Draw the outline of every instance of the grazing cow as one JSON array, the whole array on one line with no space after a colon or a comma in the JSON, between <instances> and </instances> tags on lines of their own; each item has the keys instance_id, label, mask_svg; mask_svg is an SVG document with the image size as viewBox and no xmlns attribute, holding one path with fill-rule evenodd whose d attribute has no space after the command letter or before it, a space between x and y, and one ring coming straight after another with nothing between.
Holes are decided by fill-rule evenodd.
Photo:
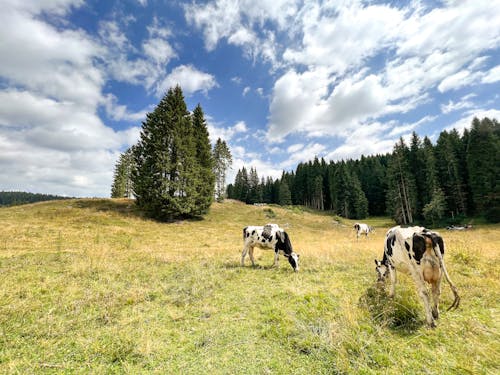
<instances>
[{"instance_id":1,"label":"grazing cow","mask_svg":"<svg viewBox=\"0 0 500 375\"><path fill-rule=\"evenodd\" d=\"M360 223L355 223L353 227L356 231L357 239L359 239L360 235L363 234L364 234L367 238L369 233L374 231L373 228L373 227L366 225L368 224Z\"/></svg>"},{"instance_id":2,"label":"grazing cow","mask_svg":"<svg viewBox=\"0 0 500 375\"><path fill-rule=\"evenodd\" d=\"M266 249L273 249L275 253L273 266L277 266L279 261L279 253L286 257L296 273L299 269L299 255L294 252L288 235L285 231L276 224L268 224L264 226L248 226L243 229L243 235L244 245L242 253L241 264L243 267L245 257L248 251L252 265L255 265L253 250L255 246Z\"/></svg>"},{"instance_id":3,"label":"grazing cow","mask_svg":"<svg viewBox=\"0 0 500 375\"><path fill-rule=\"evenodd\" d=\"M419 294L423 302L426 316L427 323L432 327L436 326L435 321L439 316L439 299L441 291L440 285L443 274L451 288L454 295L454 301L448 309L458 308L460 301L457 289L452 282L447 272L444 262L444 243L442 237L437 233L422 227L415 227L403 228L397 226L390 229L386 234L383 261L375 260L378 282L384 282L389 273L391 285L389 296L393 297L395 292L396 276L396 270L410 274L414 280ZM429 293L424 282L431 283L432 289L433 304L431 308Z\"/></svg>"}]
</instances>

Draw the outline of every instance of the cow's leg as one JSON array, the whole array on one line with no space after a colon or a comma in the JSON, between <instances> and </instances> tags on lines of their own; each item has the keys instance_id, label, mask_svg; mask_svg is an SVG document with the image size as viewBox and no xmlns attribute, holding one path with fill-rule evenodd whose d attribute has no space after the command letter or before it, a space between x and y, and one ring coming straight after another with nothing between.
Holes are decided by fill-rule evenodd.
<instances>
[{"instance_id":1,"label":"cow's leg","mask_svg":"<svg viewBox=\"0 0 500 375\"><path fill-rule=\"evenodd\" d=\"M252 263L252 266L255 266L255 262L253 253L254 247L255 246L250 246L249 249L249 256Z\"/></svg>"},{"instance_id":2,"label":"cow's leg","mask_svg":"<svg viewBox=\"0 0 500 375\"><path fill-rule=\"evenodd\" d=\"M433 328L436 327L431 307L430 301L430 297L423 278L421 273L419 273L417 268L413 263L410 267L410 271L415 283L420 297L424 305L424 309L426 317L426 320L429 326Z\"/></svg>"},{"instance_id":3,"label":"cow's leg","mask_svg":"<svg viewBox=\"0 0 500 375\"><path fill-rule=\"evenodd\" d=\"M441 282L441 278L440 276L438 280L433 282L432 285L433 304L432 311L432 315L434 319L438 319L439 317L439 302L441 291L441 285L440 287Z\"/></svg>"},{"instance_id":4,"label":"cow's leg","mask_svg":"<svg viewBox=\"0 0 500 375\"><path fill-rule=\"evenodd\" d=\"M275 250L274 262L273 263L272 267L278 267L279 265L279 250Z\"/></svg>"},{"instance_id":5,"label":"cow's leg","mask_svg":"<svg viewBox=\"0 0 500 375\"><path fill-rule=\"evenodd\" d=\"M390 286L389 297L394 297L395 293L395 289L397 280L396 271L393 267L389 265L388 267L389 269L390 282Z\"/></svg>"},{"instance_id":6,"label":"cow's leg","mask_svg":"<svg viewBox=\"0 0 500 375\"><path fill-rule=\"evenodd\" d=\"M244 265L244 260L248 251L248 247L245 243L245 245L242 251L241 264L243 267Z\"/></svg>"}]
</instances>

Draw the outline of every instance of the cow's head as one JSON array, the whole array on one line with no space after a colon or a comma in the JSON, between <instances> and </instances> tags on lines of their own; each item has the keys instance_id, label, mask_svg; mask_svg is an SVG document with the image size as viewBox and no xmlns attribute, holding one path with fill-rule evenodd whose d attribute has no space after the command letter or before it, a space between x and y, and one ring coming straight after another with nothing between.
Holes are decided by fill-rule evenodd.
<instances>
[{"instance_id":1,"label":"cow's head","mask_svg":"<svg viewBox=\"0 0 500 375\"><path fill-rule=\"evenodd\" d=\"M287 256L289 262L295 272L298 272L299 270L299 259L300 257L298 253L292 252L291 254Z\"/></svg>"},{"instance_id":2,"label":"cow's head","mask_svg":"<svg viewBox=\"0 0 500 375\"><path fill-rule=\"evenodd\" d=\"M299 254L295 253L292 246L290 239L288 235L285 231L279 231L276 232L278 242L277 247L278 249L283 251L283 255L288 258L288 260L295 272L299 271Z\"/></svg>"},{"instance_id":3,"label":"cow's head","mask_svg":"<svg viewBox=\"0 0 500 375\"><path fill-rule=\"evenodd\" d=\"M376 265L375 269L377 273L377 282L385 282L385 280L387 276L389 271L388 266L382 263L383 262L375 259L375 263Z\"/></svg>"},{"instance_id":4,"label":"cow's head","mask_svg":"<svg viewBox=\"0 0 500 375\"><path fill-rule=\"evenodd\" d=\"M359 230L360 226L358 223L355 223L353 227L356 231Z\"/></svg>"}]
</instances>

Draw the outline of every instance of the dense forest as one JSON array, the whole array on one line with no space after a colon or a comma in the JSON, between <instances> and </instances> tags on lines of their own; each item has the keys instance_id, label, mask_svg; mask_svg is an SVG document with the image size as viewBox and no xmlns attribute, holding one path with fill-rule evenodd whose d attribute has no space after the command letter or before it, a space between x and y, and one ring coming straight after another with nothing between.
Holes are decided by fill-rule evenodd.
<instances>
[{"instance_id":1,"label":"dense forest","mask_svg":"<svg viewBox=\"0 0 500 375\"><path fill-rule=\"evenodd\" d=\"M397 223L405 224L414 223L460 222L467 217L482 216L492 222L500 222L500 126L496 119L485 118L481 120L474 118L470 129L465 129L461 136L456 129L441 132L434 145L427 136L422 139L414 132L408 146L402 137L390 153L385 155L363 156L357 160L327 161L318 158L298 165L294 172L283 172L281 179L259 178L254 167L238 169L234 183L227 186L227 197L251 204L262 202L267 203L304 205L319 210L327 210L346 218L361 219L368 216L391 215Z\"/></svg>"},{"instance_id":2,"label":"dense forest","mask_svg":"<svg viewBox=\"0 0 500 375\"><path fill-rule=\"evenodd\" d=\"M0 191L0 206L10 206L19 205L38 202L43 201L55 200L64 199L68 199L68 197L64 197L52 195L32 193L27 192L11 191Z\"/></svg>"}]
</instances>

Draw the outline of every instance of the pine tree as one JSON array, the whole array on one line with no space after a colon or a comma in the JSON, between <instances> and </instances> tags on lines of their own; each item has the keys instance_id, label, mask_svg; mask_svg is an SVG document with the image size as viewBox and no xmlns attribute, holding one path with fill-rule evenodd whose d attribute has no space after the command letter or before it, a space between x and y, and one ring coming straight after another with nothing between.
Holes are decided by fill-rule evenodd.
<instances>
[{"instance_id":1,"label":"pine tree","mask_svg":"<svg viewBox=\"0 0 500 375\"><path fill-rule=\"evenodd\" d=\"M445 199L444 194L441 189L436 187L433 193L430 202L424 205L423 212L423 216L427 222L434 226L437 221L441 220L444 214L446 207Z\"/></svg>"},{"instance_id":2,"label":"pine tree","mask_svg":"<svg viewBox=\"0 0 500 375\"><path fill-rule=\"evenodd\" d=\"M224 198L225 185L226 179L226 175L227 171L232 163L232 156L228 146L227 146L226 142L218 138L215 145L213 150L214 168L216 187L215 193L217 201L221 202Z\"/></svg>"},{"instance_id":3,"label":"pine tree","mask_svg":"<svg viewBox=\"0 0 500 375\"><path fill-rule=\"evenodd\" d=\"M397 223L408 224L414 222L415 196L415 187L414 178L409 169L408 164L408 159L409 151L402 138L394 147L394 150L389 162L387 174L388 183L387 202L387 209Z\"/></svg>"},{"instance_id":4,"label":"pine tree","mask_svg":"<svg viewBox=\"0 0 500 375\"><path fill-rule=\"evenodd\" d=\"M436 161L436 165L439 178L440 186L445 196L447 207L452 216L459 214L465 214L466 204L466 197L463 182L461 176L462 174L460 169L466 166L460 166L458 156L458 149L460 145L460 138L456 130L449 133L446 131L441 132L435 148Z\"/></svg>"},{"instance_id":5,"label":"pine tree","mask_svg":"<svg viewBox=\"0 0 500 375\"><path fill-rule=\"evenodd\" d=\"M291 193L287 182L282 180L280 184L279 191L279 204L283 206L292 204L291 195Z\"/></svg>"},{"instance_id":6,"label":"pine tree","mask_svg":"<svg viewBox=\"0 0 500 375\"><path fill-rule=\"evenodd\" d=\"M134 168L133 151L132 147L125 152L121 154L115 168L113 183L111 189L111 198L131 198L133 194L132 187L132 169Z\"/></svg>"},{"instance_id":7,"label":"pine tree","mask_svg":"<svg viewBox=\"0 0 500 375\"><path fill-rule=\"evenodd\" d=\"M248 178L248 193L246 203L251 204L258 203L262 201L262 193L260 189L260 183L256 168L251 167L250 172Z\"/></svg>"},{"instance_id":8,"label":"pine tree","mask_svg":"<svg viewBox=\"0 0 500 375\"><path fill-rule=\"evenodd\" d=\"M500 124L494 119L485 118L482 120L475 118L472 123L472 127L470 131L466 157L472 195L476 213L485 213L493 219L500 211L500 137Z\"/></svg>"},{"instance_id":9,"label":"pine tree","mask_svg":"<svg viewBox=\"0 0 500 375\"><path fill-rule=\"evenodd\" d=\"M187 110L182 91L180 87L170 88L153 112L147 114L146 121L143 122L140 139L134 150L134 156L136 167L132 176L133 186L138 206L152 217L162 220L171 220L175 218L195 216L207 210L207 200L200 196L201 192L200 186L203 168L197 156L196 146L204 143L203 125L195 129L190 114Z\"/></svg>"},{"instance_id":10,"label":"pine tree","mask_svg":"<svg viewBox=\"0 0 500 375\"><path fill-rule=\"evenodd\" d=\"M196 215L201 215L207 212L213 200L214 194L214 184L215 180L214 167L214 160L212 156L211 147L209 139L209 135L203 111L199 103L193 111L192 117L195 145L196 157L197 175L195 181L196 187L196 198L195 205L196 209L192 211Z\"/></svg>"}]
</instances>

